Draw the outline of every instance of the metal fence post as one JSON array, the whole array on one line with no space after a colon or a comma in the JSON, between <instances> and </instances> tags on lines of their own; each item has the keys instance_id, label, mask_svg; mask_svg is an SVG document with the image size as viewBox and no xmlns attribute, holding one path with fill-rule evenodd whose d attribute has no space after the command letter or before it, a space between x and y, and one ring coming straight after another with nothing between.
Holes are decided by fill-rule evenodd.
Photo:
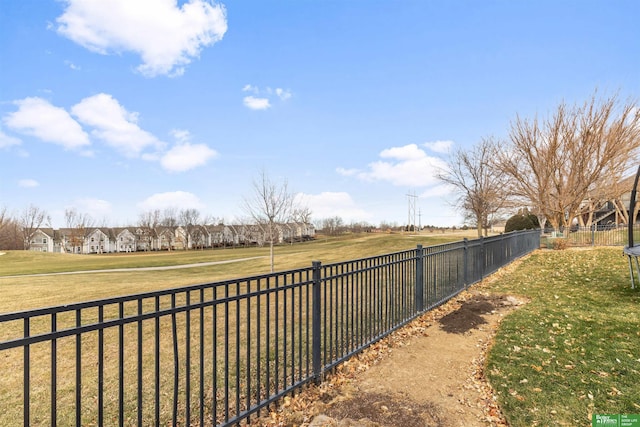
<instances>
[{"instance_id":1,"label":"metal fence post","mask_svg":"<svg viewBox=\"0 0 640 427\"><path fill-rule=\"evenodd\" d=\"M486 267L487 262L486 255L484 236L480 236L480 264L481 262L480 269L480 280L481 282L484 278Z\"/></svg>"},{"instance_id":2,"label":"metal fence post","mask_svg":"<svg viewBox=\"0 0 640 427\"><path fill-rule=\"evenodd\" d=\"M416 267L415 290L416 312L419 313L424 310L424 300L423 296L424 284L423 256L423 248L421 244L418 244L416 252Z\"/></svg>"},{"instance_id":3,"label":"metal fence post","mask_svg":"<svg viewBox=\"0 0 640 427\"><path fill-rule=\"evenodd\" d=\"M501 258L500 262L502 266L510 256L511 251L509 247L508 249L505 244L505 239L506 237L504 233L502 233L500 238L501 254Z\"/></svg>"},{"instance_id":4,"label":"metal fence post","mask_svg":"<svg viewBox=\"0 0 640 427\"><path fill-rule=\"evenodd\" d=\"M313 283L312 288L312 357L313 373L314 383L319 384L322 380L322 369L321 346L321 261L312 261L312 269L313 267L312 276Z\"/></svg>"},{"instance_id":5,"label":"metal fence post","mask_svg":"<svg viewBox=\"0 0 640 427\"><path fill-rule=\"evenodd\" d=\"M464 244L463 251L463 279L465 290L468 286L468 239L464 237L463 242L463 246Z\"/></svg>"}]
</instances>

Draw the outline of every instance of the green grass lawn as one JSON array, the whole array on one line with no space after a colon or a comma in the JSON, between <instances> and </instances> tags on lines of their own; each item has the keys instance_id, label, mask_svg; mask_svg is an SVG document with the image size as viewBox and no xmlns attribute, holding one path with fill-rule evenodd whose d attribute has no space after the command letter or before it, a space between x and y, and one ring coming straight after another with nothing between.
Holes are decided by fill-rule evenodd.
<instances>
[{"instance_id":1,"label":"green grass lawn","mask_svg":"<svg viewBox=\"0 0 640 427\"><path fill-rule=\"evenodd\" d=\"M503 409L511 426L591 426L591 414L640 414L640 291L630 289L629 273L626 260L620 247L583 250L539 251L528 258L515 270L490 285L491 291L520 295L528 298L530 302L507 317L501 325L488 359L487 373L491 383L498 394Z\"/></svg>"}]
</instances>

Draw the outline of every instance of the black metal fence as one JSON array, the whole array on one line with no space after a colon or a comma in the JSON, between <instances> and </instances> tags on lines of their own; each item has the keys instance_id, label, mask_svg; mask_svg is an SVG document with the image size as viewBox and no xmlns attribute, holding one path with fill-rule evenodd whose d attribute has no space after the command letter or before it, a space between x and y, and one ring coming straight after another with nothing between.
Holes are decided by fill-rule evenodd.
<instances>
[{"instance_id":1,"label":"black metal fence","mask_svg":"<svg viewBox=\"0 0 640 427\"><path fill-rule=\"evenodd\" d=\"M568 230L562 231L556 231L552 229L546 230L541 240L541 245L549 247L555 247L559 241L564 241L567 245L574 246L622 246L627 244L628 238L628 229L626 224L612 224L608 225L595 225L588 227L573 227ZM640 224L634 224L634 235L640 235Z\"/></svg>"},{"instance_id":2,"label":"black metal fence","mask_svg":"<svg viewBox=\"0 0 640 427\"><path fill-rule=\"evenodd\" d=\"M411 250L325 265L315 261L310 267L271 274L82 303L0 315L0 394L3 400L0 425L22 421L24 425L218 425L227 426L248 421L263 408L312 381L321 381L324 373L426 311L446 301L490 273L539 247L540 231L535 230Z\"/></svg>"}]
</instances>

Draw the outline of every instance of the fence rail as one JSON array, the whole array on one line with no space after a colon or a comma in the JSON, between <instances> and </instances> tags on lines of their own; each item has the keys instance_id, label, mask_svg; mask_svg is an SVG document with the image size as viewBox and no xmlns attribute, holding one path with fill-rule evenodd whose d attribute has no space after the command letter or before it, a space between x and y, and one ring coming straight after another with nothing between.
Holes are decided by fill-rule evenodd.
<instances>
[{"instance_id":1,"label":"fence rail","mask_svg":"<svg viewBox=\"0 0 640 427\"><path fill-rule=\"evenodd\" d=\"M321 381L325 373L343 361L503 266L539 247L540 233L536 230L428 247L325 265L317 261L307 268L148 293L0 315L0 393L4 398L0 424L22 419L24 425L213 425L230 426L249 419L262 409L308 383Z\"/></svg>"},{"instance_id":2,"label":"fence rail","mask_svg":"<svg viewBox=\"0 0 640 427\"><path fill-rule=\"evenodd\" d=\"M593 225L589 227L573 227L563 232L551 229L545 230L540 243L548 247L553 247L559 239L572 246L622 246L627 244L628 238L628 228L627 224L611 224L609 225ZM636 238L640 236L640 224L634 224L633 228Z\"/></svg>"}]
</instances>

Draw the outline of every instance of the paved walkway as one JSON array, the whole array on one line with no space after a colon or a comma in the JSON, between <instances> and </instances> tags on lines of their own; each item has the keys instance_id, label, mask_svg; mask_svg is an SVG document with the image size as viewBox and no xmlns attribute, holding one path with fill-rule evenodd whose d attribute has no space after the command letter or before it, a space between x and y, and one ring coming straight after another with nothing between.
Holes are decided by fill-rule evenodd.
<instances>
[{"instance_id":1,"label":"paved walkway","mask_svg":"<svg viewBox=\"0 0 640 427\"><path fill-rule=\"evenodd\" d=\"M121 268L109 269L89 270L49 273L44 273L20 275L4 276L0 276L0 278L34 277L60 275L84 274L97 273L125 272L144 271L155 271L202 267L206 266L226 264L240 262L257 259L266 258L266 256L255 256L257 257L252 257L228 260L188 264L167 266L151 267L143 267Z\"/></svg>"}]
</instances>

